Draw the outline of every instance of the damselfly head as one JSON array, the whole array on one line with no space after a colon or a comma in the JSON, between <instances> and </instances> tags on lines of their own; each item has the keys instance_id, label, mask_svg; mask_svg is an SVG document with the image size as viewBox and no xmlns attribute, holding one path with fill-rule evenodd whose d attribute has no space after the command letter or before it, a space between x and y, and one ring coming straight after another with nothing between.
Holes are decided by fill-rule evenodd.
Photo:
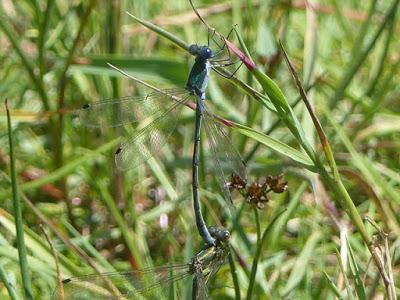
<instances>
[{"instance_id":1,"label":"damselfly head","mask_svg":"<svg viewBox=\"0 0 400 300\"><path fill-rule=\"evenodd\" d=\"M208 228L211 235L214 238L219 242L226 242L230 237L230 233L227 229L222 227L211 226Z\"/></svg>"},{"instance_id":2,"label":"damselfly head","mask_svg":"<svg viewBox=\"0 0 400 300\"><path fill-rule=\"evenodd\" d=\"M207 46L200 46L196 44L191 44L188 49L189 53L198 57L205 60L208 59L210 59L213 55L212 49Z\"/></svg>"},{"instance_id":3,"label":"damselfly head","mask_svg":"<svg viewBox=\"0 0 400 300\"><path fill-rule=\"evenodd\" d=\"M228 240L229 240L230 236L230 232L226 229L223 230L222 229L219 235L221 235L218 238L220 241L225 242Z\"/></svg>"},{"instance_id":4,"label":"damselfly head","mask_svg":"<svg viewBox=\"0 0 400 300\"><path fill-rule=\"evenodd\" d=\"M202 46L200 50L199 55L202 59L210 59L213 55L213 53L211 49L207 46Z\"/></svg>"},{"instance_id":5,"label":"damselfly head","mask_svg":"<svg viewBox=\"0 0 400 300\"><path fill-rule=\"evenodd\" d=\"M195 55L199 55L200 49L203 47L201 47L196 44L193 44L189 46L188 50L190 54Z\"/></svg>"}]
</instances>

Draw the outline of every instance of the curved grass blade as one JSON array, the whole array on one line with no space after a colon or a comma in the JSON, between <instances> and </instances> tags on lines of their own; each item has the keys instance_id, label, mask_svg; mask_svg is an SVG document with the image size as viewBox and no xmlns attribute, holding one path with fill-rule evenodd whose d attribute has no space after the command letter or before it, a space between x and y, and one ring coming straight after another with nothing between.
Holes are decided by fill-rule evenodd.
<instances>
[{"instance_id":1,"label":"curved grass blade","mask_svg":"<svg viewBox=\"0 0 400 300\"><path fill-rule=\"evenodd\" d=\"M127 12L128 15L141 24L146 27L153 31L169 40L181 48L185 50L189 50L189 45L187 44L183 41L178 38L174 35L166 31L162 28L150 22L141 19Z\"/></svg>"},{"instance_id":2,"label":"curved grass blade","mask_svg":"<svg viewBox=\"0 0 400 300\"><path fill-rule=\"evenodd\" d=\"M256 130L238 123L231 122L232 125L232 129L236 130L241 133L255 140L277 152L287 157L300 164L304 167L311 171L315 171L315 167L312 162L310 158L300 151L286 144L263 133L261 133Z\"/></svg>"}]
</instances>

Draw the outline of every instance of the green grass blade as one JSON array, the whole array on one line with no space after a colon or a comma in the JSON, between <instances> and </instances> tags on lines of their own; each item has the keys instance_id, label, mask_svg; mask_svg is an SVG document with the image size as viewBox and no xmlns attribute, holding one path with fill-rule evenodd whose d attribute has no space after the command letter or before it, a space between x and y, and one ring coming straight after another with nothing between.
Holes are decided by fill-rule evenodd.
<instances>
[{"instance_id":1,"label":"green grass blade","mask_svg":"<svg viewBox=\"0 0 400 300\"><path fill-rule=\"evenodd\" d=\"M384 18L379 27L363 51L361 51L357 57L352 57L350 64L339 83L333 96L331 97L329 106L331 109L336 106L338 101L339 101L343 98L346 89L350 84L355 75L360 68L370 52L372 50L387 24L393 19L397 11L397 8L400 1L398 0L394 0L391 5L388 9Z\"/></svg>"},{"instance_id":2,"label":"green grass blade","mask_svg":"<svg viewBox=\"0 0 400 300\"><path fill-rule=\"evenodd\" d=\"M358 266L351 246L348 240L346 240L349 251L350 264L350 268L354 281L357 295L359 300L366 300L367 298L365 288L361 278L360 270Z\"/></svg>"},{"instance_id":3,"label":"green grass blade","mask_svg":"<svg viewBox=\"0 0 400 300\"><path fill-rule=\"evenodd\" d=\"M120 55L92 55L94 56L89 56L85 64L76 64L71 67L71 72L81 72L85 74L116 76L126 78L106 65L109 63L130 73L131 72L136 74L146 81L148 79L160 81L159 80L167 81L179 87L184 87L186 81L187 65L183 60L172 59L168 58L151 58L134 56L136 57Z\"/></svg>"},{"instance_id":4,"label":"green grass blade","mask_svg":"<svg viewBox=\"0 0 400 300\"><path fill-rule=\"evenodd\" d=\"M84 252L88 254L92 257L103 267L106 272L116 272L116 269L109 263L105 257L101 255L95 247L91 244L89 240L81 236L79 232L69 223L67 222L63 222L63 225L68 231L74 240L80 240L81 242L81 247Z\"/></svg>"},{"instance_id":5,"label":"green grass blade","mask_svg":"<svg viewBox=\"0 0 400 300\"><path fill-rule=\"evenodd\" d=\"M34 190L46 184L55 182L56 181L75 171L77 167L83 165L81 164L89 163L97 157L98 155L108 151L115 148L121 140L117 138L103 145L97 149L89 153L78 158L58 169L47 175L40 178L20 185L20 192L26 192ZM2 191L0 194L0 202L6 199L11 195L11 191Z\"/></svg>"},{"instance_id":6,"label":"green grass blade","mask_svg":"<svg viewBox=\"0 0 400 300\"><path fill-rule=\"evenodd\" d=\"M291 199L284 214L282 216L277 222L276 226L274 226L274 229L270 236L270 244L271 244L273 248L274 246L279 244L278 240L281 238L284 233L287 223L293 216L308 186L308 182L303 182L298 188L296 191L290 198Z\"/></svg>"},{"instance_id":7,"label":"green grass blade","mask_svg":"<svg viewBox=\"0 0 400 300\"><path fill-rule=\"evenodd\" d=\"M284 121L286 125L302 146L305 151L310 158L314 161L316 161L316 154L306 138L301 125L295 114L293 110L287 101L282 91L278 86L269 76L262 72L258 69L254 69L252 73L257 80L262 86L264 91L268 96L271 101L275 107L280 118Z\"/></svg>"},{"instance_id":8,"label":"green grass blade","mask_svg":"<svg viewBox=\"0 0 400 300\"><path fill-rule=\"evenodd\" d=\"M386 197L392 202L400 204L400 200L397 193L395 188L383 177L376 171L374 167L371 163L369 158L362 154L357 151L354 147L350 137L346 135L345 130L338 124L334 120L330 112L326 111L325 113L330 123L333 127L337 135L340 139L343 144L352 157L352 162L368 181L378 190ZM382 200L383 203L387 202Z\"/></svg>"},{"instance_id":9,"label":"green grass blade","mask_svg":"<svg viewBox=\"0 0 400 300\"><path fill-rule=\"evenodd\" d=\"M246 299L251 300L253 296L254 289L256 278L258 263L260 259L263 247L269 234L273 228L275 223L279 218L285 211L286 210L281 210L283 211L278 212L276 216L273 217L271 221L263 232L261 240L259 240L253 260L251 271Z\"/></svg>"},{"instance_id":10,"label":"green grass blade","mask_svg":"<svg viewBox=\"0 0 400 300\"><path fill-rule=\"evenodd\" d=\"M370 25L373 20L373 14L375 13L376 9L377 0L370 0L369 6L368 9L368 14L366 19L362 24L358 34L354 41L353 47L351 51L351 53L349 57L357 57L362 49L363 48L359 46L362 45L368 32L368 29Z\"/></svg>"},{"instance_id":11,"label":"green grass blade","mask_svg":"<svg viewBox=\"0 0 400 300\"><path fill-rule=\"evenodd\" d=\"M231 248L228 254L228 257L230 268L232 279L234 285L235 295L235 300L239 300L241 299L240 292L239 280L238 279L236 268L232 253L232 252Z\"/></svg>"},{"instance_id":12,"label":"green grass blade","mask_svg":"<svg viewBox=\"0 0 400 300\"><path fill-rule=\"evenodd\" d=\"M162 169L161 165L158 160L159 159L157 159L153 157L147 161L147 163L154 175L159 181L163 187L165 189L168 196L171 200L176 200L178 197L178 195L174 188L173 184L169 178L168 174Z\"/></svg>"},{"instance_id":13,"label":"green grass blade","mask_svg":"<svg viewBox=\"0 0 400 300\"><path fill-rule=\"evenodd\" d=\"M345 271L345 267L343 264L342 258L341 255L337 249L335 249L336 258L338 262L339 268L341 272L344 279L344 283L346 288L347 296L347 298L351 300L355 300L354 296L352 293L350 283L347 275Z\"/></svg>"},{"instance_id":14,"label":"green grass blade","mask_svg":"<svg viewBox=\"0 0 400 300\"><path fill-rule=\"evenodd\" d=\"M141 254L138 247L139 245L138 238L132 230L132 229L128 227L114 200L107 190L105 184L100 184L99 187L104 204L106 205L116 222L129 249L132 254L137 260L138 262L142 262L139 258ZM139 267L141 268L145 267L139 263Z\"/></svg>"},{"instance_id":15,"label":"green grass blade","mask_svg":"<svg viewBox=\"0 0 400 300\"><path fill-rule=\"evenodd\" d=\"M46 74L44 58L45 56L45 41L46 37L49 27L49 22L51 18L51 14L53 7L56 2L55 0L48 0L44 14L42 18L42 21L40 25L39 35L38 42L38 62L42 77Z\"/></svg>"},{"instance_id":16,"label":"green grass blade","mask_svg":"<svg viewBox=\"0 0 400 300\"><path fill-rule=\"evenodd\" d=\"M345 299L344 297L341 293L338 288L330 278L328 274L325 272L323 272L324 276L326 279L331 290L339 300L343 300Z\"/></svg>"},{"instance_id":17,"label":"green grass blade","mask_svg":"<svg viewBox=\"0 0 400 300\"><path fill-rule=\"evenodd\" d=\"M141 19L127 12L128 15L138 22L144 26L169 40L181 48L187 51L188 51L189 47L189 45L174 35L166 31L160 27L147 21Z\"/></svg>"},{"instance_id":18,"label":"green grass blade","mask_svg":"<svg viewBox=\"0 0 400 300\"><path fill-rule=\"evenodd\" d=\"M378 81L383 79L382 73L383 73L385 66L385 62L387 62L387 54L388 56L390 46L393 42L393 36L395 31L396 25L396 18L394 17L390 20L386 34L383 48L381 53L375 61L375 64L372 69L370 82L366 90L365 95L372 96Z\"/></svg>"},{"instance_id":19,"label":"green grass blade","mask_svg":"<svg viewBox=\"0 0 400 300\"><path fill-rule=\"evenodd\" d=\"M29 228L24 227L25 239L26 247L35 259L36 264L30 264L30 268L33 274L40 274L44 275L44 273L50 274L55 272L55 267L53 263L53 259L51 251L49 248L49 246L43 238L35 232ZM1 216L0 217L0 224L10 235L14 236L16 235L15 228L15 219L5 211L0 209ZM59 253L59 257L62 271L66 274L79 274L79 268L70 260Z\"/></svg>"},{"instance_id":20,"label":"green grass blade","mask_svg":"<svg viewBox=\"0 0 400 300\"><path fill-rule=\"evenodd\" d=\"M50 106L47 94L44 88L43 82L42 82L41 78L35 75L34 68L22 50L20 46L20 42L15 38L19 35L12 31L7 23L7 19L3 13L1 6L0 8L0 28L4 33L16 52L22 63L24 67L28 73L40 96L43 103L43 107L47 110L50 110Z\"/></svg>"},{"instance_id":21,"label":"green grass blade","mask_svg":"<svg viewBox=\"0 0 400 300\"><path fill-rule=\"evenodd\" d=\"M260 132L256 130L243 125L237 123L233 123L233 127L232 128L245 135L255 140L281 154L291 159L300 164L311 171L315 170L312 161L305 155L301 152L291 147L286 144Z\"/></svg>"},{"instance_id":22,"label":"green grass blade","mask_svg":"<svg viewBox=\"0 0 400 300\"><path fill-rule=\"evenodd\" d=\"M31 281L29 269L27 259L27 255L24 237L23 221L22 214L22 209L19 194L18 187L16 170L15 165L15 160L13 135L10 112L6 101L5 106L7 114L8 136L9 141L10 163L11 172L12 188L12 195L14 211L18 251L20 268L24 292L25 297L29 300L33 299Z\"/></svg>"},{"instance_id":23,"label":"green grass blade","mask_svg":"<svg viewBox=\"0 0 400 300\"><path fill-rule=\"evenodd\" d=\"M313 257L315 249L322 236L320 232L314 231L308 239L296 261L292 269L292 271L282 292L282 295L285 297L294 289L298 286L303 279L306 274L307 270L307 266L310 262Z\"/></svg>"},{"instance_id":24,"label":"green grass blade","mask_svg":"<svg viewBox=\"0 0 400 300\"><path fill-rule=\"evenodd\" d=\"M11 299L12 300L18 300L20 299L17 294L15 288L13 284L9 278L2 264L0 264L0 278L7 290Z\"/></svg>"}]
</instances>

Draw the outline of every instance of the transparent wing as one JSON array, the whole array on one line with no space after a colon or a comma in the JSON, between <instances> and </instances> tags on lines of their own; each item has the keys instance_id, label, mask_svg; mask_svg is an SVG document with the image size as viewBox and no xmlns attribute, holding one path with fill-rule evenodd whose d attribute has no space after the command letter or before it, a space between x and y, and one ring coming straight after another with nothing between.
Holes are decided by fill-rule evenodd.
<instances>
[{"instance_id":1,"label":"transparent wing","mask_svg":"<svg viewBox=\"0 0 400 300\"><path fill-rule=\"evenodd\" d=\"M182 104L185 104L190 97L190 94L187 90L183 98L179 100L175 99L172 105L166 110L161 110L152 115L153 120L150 124L123 141L121 145L115 153L115 158L116 166L120 169L128 169L137 167L153 156L160 152L161 148L163 147L174 130L179 119Z\"/></svg>"},{"instance_id":2,"label":"transparent wing","mask_svg":"<svg viewBox=\"0 0 400 300\"><path fill-rule=\"evenodd\" d=\"M154 92L150 93L145 96L131 97L127 97L116 99L111 99L89 104L85 104L82 109L76 111L75 113L79 118L80 122L87 127L114 127L129 123L133 123L138 122L148 117L166 110L171 104L171 98L178 97L188 92L183 89L168 89L166 90L162 90L162 93L158 92Z\"/></svg>"},{"instance_id":3,"label":"transparent wing","mask_svg":"<svg viewBox=\"0 0 400 300\"><path fill-rule=\"evenodd\" d=\"M246 169L245 164L237 150L232 144L228 136L223 127L223 125L216 121L212 115L206 110L204 116L204 125L208 140L213 161L213 170L217 176L225 199L232 212L234 208L228 183L234 174L245 180L246 178Z\"/></svg>"},{"instance_id":4,"label":"transparent wing","mask_svg":"<svg viewBox=\"0 0 400 300\"><path fill-rule=\"evenodd\" d=\"M136 271L115 273L106 273L99 275L91 275L66 279L63 285L65 300L74 300L93 299L97 300L110 299L167 299L167 297L171 284L179 281L187 276L191 276L188 264L166 266L152 269L148 269ZM56 289L53 295L53 300L61 300L62 297L59 289Z\"/></svg>"},{"instance_id":5,"label":"transparent wing","mask_svg":"<svg viewBox=\"0 0 400 300\"><path fill-rule=\"evenodd\" d=\"M202 271L195 274L194 279L192 280L196 281L196 286L197 286L195 298L197 300L204 300L211 299L208 292L209 288L209 282L212 277L216 274L222 265L226 263L227 257L227 250L222 248L217 250L217 254L214 254L214 258L212 260L209 266L205 267Z\"/></svg>"},{"instance_id":6,"label":"transparent wing","mask_svg":"<svg viewBox=\"0 0 400 300\"><path fill-rule=\"evenodd\" d=\"M207 300L211 298L209 298L208 287L202 275L200 274L199 276L195 276L197 277L193 280L197 280L197 293L195 297L196 300Z\"/></svg>"}]
</instances>

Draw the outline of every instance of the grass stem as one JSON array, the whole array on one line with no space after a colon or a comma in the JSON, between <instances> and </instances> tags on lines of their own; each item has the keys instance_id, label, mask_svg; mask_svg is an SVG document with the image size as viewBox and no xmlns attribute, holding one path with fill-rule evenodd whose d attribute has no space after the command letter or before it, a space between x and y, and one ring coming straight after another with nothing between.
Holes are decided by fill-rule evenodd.
<instances>
[{"instance_id":1,"label":"grass stem","mask_svg":"<svg viewBox=\"0 0 400 300\"><path fill-rule=\"evenodd\" d=\"M25 298L29 300L33 299L31 287L31 281L27 259L27 255L24 238L24 231L23 226L22 209L18 189L17 177L15 165L14 138L12 130L11 118L9 109L6 99L5 107L7 114L8 135L9 141L10 163L12 187L12 193L14 212L15 224L16 228L17 244L19 259L20 268L24 292Z\"/></svg>"}]
</instances>

